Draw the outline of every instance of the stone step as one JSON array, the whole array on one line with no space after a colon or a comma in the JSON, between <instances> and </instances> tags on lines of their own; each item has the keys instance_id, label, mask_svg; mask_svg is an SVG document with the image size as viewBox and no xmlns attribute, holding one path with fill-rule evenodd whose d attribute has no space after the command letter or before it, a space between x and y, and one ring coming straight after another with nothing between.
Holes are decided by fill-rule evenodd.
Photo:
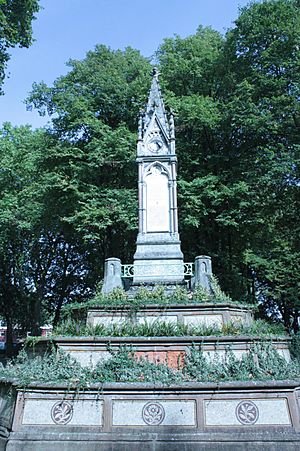
<instances>
[{"instance_id":1,"label":"stone step","mask_svg":"<svg viewBox=\"0 0 300 451\"><path fill-rule=\"evenodd\" d=\"M231 324L238 324L251 325L253 321L253 315L252 311L242 306L231 303L226 304L208 303L202 303L200 304L180 304L158 305L151 305L140 307L138 311L135 311L133 306L119 308L113 307L94 307L89 309L87 315L87 324L93 326L100 324L105 326L118 325L128 320L134 323L140 324L147 322L152 322L159 319L161 321L174 324L179 323L189 326L215 326L220 328L225 325Z\"/></svg>"},{"instance_id":2,"label":"stone step","mask_svg":"<svg viewBox=\"0 0 300 451\"><path fill-rule=\"evenodd\" d=\"M8 451L94 451L123 450L138 451L142 449L146 451L178 451L215 450L220 451L245 450L294 451L300 448L300 425L299 418L300 392L299 381L279 381L273 382L190 383L173 386L167 386L138 383L120 383L97 385L79 391L66 385L33 384L25 389L16 389L7 382L0 387L2 400L0 405L1 433L0 446Z\"/></svg>"},{"instance_id":3,"label":"stone step","mask_svg":"<svg viewBox=\"0 0 300 451\"><path fill-rule=\"evenodd\" d=\"M83 366L94 365L100 362L103 362L111 358L112 353L125 346L133 350L134 354L137 358L144 358L154 363L165 364L172 368L182 368L184 365L184 361L189 348L193 346L197 348L201 347L203 353L208 359L223 358L228 350L231 350L235 356L239 359L252 348L255 344L267 342L260 337L236 336L191 336L189 337L68 337L59 337L51 338L51 342L58 348L69 354ZM272 338L272 345L286 361L290 360L289 344L290 338ZM35 353L44 353L49 346L50 340L46 338L41 338L39 342L35 345Z\"/></svg>"}]
</instances>

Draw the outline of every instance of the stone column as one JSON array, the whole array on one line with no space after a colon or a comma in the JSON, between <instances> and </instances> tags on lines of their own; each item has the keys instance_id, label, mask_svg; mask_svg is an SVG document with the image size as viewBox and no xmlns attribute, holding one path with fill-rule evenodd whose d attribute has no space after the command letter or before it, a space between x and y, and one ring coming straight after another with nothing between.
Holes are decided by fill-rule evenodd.
<instances>
[{"instance_id":1,"label":"stone column","mask_svg":"<svg viewBox=\"0 0 300 451\"><path fill-rule=\"evenodd\" d=\"M177 200L177 191L176 172L176 162L172 162L171 168L173 184L172 187L172 196L173 200L172 205L172 210L173 228L173 232L178 233L178 219Z\"/></svg>"},{"instance_id":2,"label":"stone column","mask_svg":"<svg viewBox=\"0 0 300 451\"><path fill-rule=\"evenodd\" d=\"M192 283L192 289L193 289L198 285L200 285L209 292L211 292L211 288L209 278L210 275L212 275L212 268L211 257L202 255L201 256L197 256L195 259L195 272L194 277Z\"/></svg>"},{"instance_id":3,"label":"stone column","mask_svg":"<svg viewBox=\"0 0 300 451\"><path fill-rule=\"evenodd\" d=\"M117 258L108 258L105 260L104 277L104 281L102 289L102 294L107 294L111 292L114 288L123 288L123 285L121 275L121 260Z\"/></svg>"}]
</instances>

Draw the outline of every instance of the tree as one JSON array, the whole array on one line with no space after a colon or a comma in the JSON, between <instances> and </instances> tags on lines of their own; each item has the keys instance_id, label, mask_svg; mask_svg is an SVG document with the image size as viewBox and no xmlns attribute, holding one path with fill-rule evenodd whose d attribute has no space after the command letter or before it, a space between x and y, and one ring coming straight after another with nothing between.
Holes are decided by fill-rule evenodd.
<instances>
[{"instance_id":1,"label":"tree","mask_svg":"<svg viewBox=\"0 0 300 451\"><path fill-rule=\"evenodd\" d=\"M177 150L179 158L179 194L180 230L184 253L188 260L199 254L207 253L213 257L214 269L225 289L237 300L260 301L262 314L281 320L289 330L298 328L299 304L299 214L299 51L299 4L292 0L271 0L252 4L242 9L234 28L224 37L209 28L199 28L194 36L183 39L177 36L164 41L156 56L167 104L174 109L177 116ZM124 262L132 260L137 229L137 206L135 148L137 115L146 100L150 82L150 62L135 50L113 51L104 46L98 46L81 61L69 61L70 73L56 80L51 88L42 83L35 84L28 100L29 105L53 116L52 128L40 136L24 135L29 161L35 154L34 175L21 172L27 181L19 193L11 186L9 206L21 201L26 185L34 202L28 231L23 230L23 222L17 223L15 247L26 263L19 272L21 280L26 281L24 292L34 307L36 325L47 311L57 323L62 305L75 299L83 299L92 294L96 283L102 276L103 260L109 256L119 256ZM22 140L15 130L10 138L4 137L5 148L13 142L12 155L19 155ZM14 173L18 160L8 158Z\"/></svg>"},{"instance_id":2,"label":"tree","mask_svg":"<svg viewBox=\"0 0 300 451\"><path fill-rule=\"evenodd\" d=\"M1 131L0 148L1 161L0 180L0 303L1 316L5 318L7 326L7 343L8 353L12 352L12 341L13 327L17 324L21 327L27 328L31 322L32 315L30 306L34 301L34 294L30 282L27 282L28 270L28 247L33 238L33 231L40 213L40 205L33 189L36 182L36 169L37 145L41 132L32 132L27 126L14 129L6 123Z\"/></svg>"},{"instance_id":3,"label":"tree","mask_svg":"<svg viewBox=\"0 0 300 451\"><path fill-rule=\"evenodd\" d=\"M276 318L281 317L288 329L298 331L299 303L299 247L297 236L299 232L299 185L300 111L299 103L300 57L299 53L300 37L300 12L298 2L286 0L274 0L253 4L248 8L243 8L234 28L228 33L224 53L226 61L226 73L223 95L226 102L227 122L223 127L230 132L232 144L229 149L232 155L230 166L237 169L247 184L251 201L248 205L248 228L244 236L246 247L244 252L245 262L259 290L264 312Z\"/></svg>"},{"instance_id":4,"label":"tree","mask_svg":"<svg viewBox=\"0 0 300 451\"><path fill-rule=\"evenodd\" d=\"M42 112L46 111L57 116L53 120L53 135L59 144L54 151L45 156L45 164L53 176L64 181L64 191L57 195L64 196L70 190L76 199L74 209L65 213L65 219L87 245L103 259L111 255L118 255L127 260L132 253L134 244L134 234L137 228L137 202L135 157L136 121L140 108L146 100L150 79L151 67L146 58L142 57L138 51L128 48L124 51L113 51L104 46L97 46L94 51L88 52L85 60L68 62L72 69L67 75L58 79L51 89L43 84L35 85L28 101ZM64 197L59 205L65 204Z\"/></svg>"},{"instance_id":5,"label":"tree","mask_svg":"<svg viewBox=\"0 0 300 451\"><path fill-rule=\"evenodd\" d=\"M32 43L32 20L35 19L35 15L39 10L39 0L0 0L0 79L0 93L2 93L1 89L5 76L5 71L7 63L10 57L9 54L8 49L16 46L17 45L28 48Z\"/></svg>"},{"instance_id":6,"label":"tree","mask_svg":"<svg viewBox=\"0 0 300 451\"><path fill-rule=\"evenodd\" d=\"M224 287L235 299L264 300L264 314L284 318L285 326L296 325L299 314L297 288L299 284L296 261L300 255L296 237L299 229L299 218L297 214L297 196L299 185L299 66L300 15L298 2L286 0L273 0L251 4L242 10L234 28L230 30L223 41L211 32L200 29L196 35L186 39L168 39L158 52L162 74L170 91L169 102L177 112L177 143L180 166L179 191L183 246L186 256L191 250L212 255L215 269ZM288 276L283 284L282 267ZM173 68L175 75L173 81L170 75Z\"/></svg>"}]
</instances>

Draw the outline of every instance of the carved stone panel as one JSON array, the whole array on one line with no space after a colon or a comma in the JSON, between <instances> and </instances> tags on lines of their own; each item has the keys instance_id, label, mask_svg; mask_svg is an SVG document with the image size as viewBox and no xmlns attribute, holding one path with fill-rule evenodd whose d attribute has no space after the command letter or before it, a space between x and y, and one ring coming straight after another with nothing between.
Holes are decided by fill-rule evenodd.
<instances>
[{"instance_id":1,"label":"carved stone panel","mask_svg":"<svg viewBox=\"0 0 300 451\"><path fill-rule=\"evenodd\" d=\"M196 426L196 408L195 401L178 400L168 400L160 399L158 402L155 398L153 401L133 400L113 400L113 426L157 426Z\"/></svg>"}]
</instances>

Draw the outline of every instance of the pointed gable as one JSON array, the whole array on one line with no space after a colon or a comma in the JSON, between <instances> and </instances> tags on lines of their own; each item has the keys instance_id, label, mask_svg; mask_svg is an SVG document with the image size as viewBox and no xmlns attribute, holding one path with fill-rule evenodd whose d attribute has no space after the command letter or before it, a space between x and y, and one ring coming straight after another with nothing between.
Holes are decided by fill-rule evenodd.
<instances>
[{"instance_id":1,"label":"pointed gable","mask_svg":"<svg viewBox=\"0 0 300 451\"><path fill-rule=\"evenodd\" d=\"M169 122L164 104L158 79L158 71L154 67L152 75L153 76L147 104L146 111L141 114L139 122L138 151L138 156L145 155L159 155L174 154L175 150L174 135L172 127L173 121L173 116L170 114L170 122Z\"/></svg>"},{"instance_id":2,"label":"pointed gable","mask_svg":"<svg viewBox=\"0 0 300 451\"><path fill-rule=\"evenodd\" d=\"M168 122L165 108L158 79L158 72L156 68L153 69L153 77L149 95L147 107L145 115L145 128L147 128L150 122L152 117L154 114L158 119L158 121L166 136L170 135L169 134L169 126Z\"/></svg>"}]
</instances>

